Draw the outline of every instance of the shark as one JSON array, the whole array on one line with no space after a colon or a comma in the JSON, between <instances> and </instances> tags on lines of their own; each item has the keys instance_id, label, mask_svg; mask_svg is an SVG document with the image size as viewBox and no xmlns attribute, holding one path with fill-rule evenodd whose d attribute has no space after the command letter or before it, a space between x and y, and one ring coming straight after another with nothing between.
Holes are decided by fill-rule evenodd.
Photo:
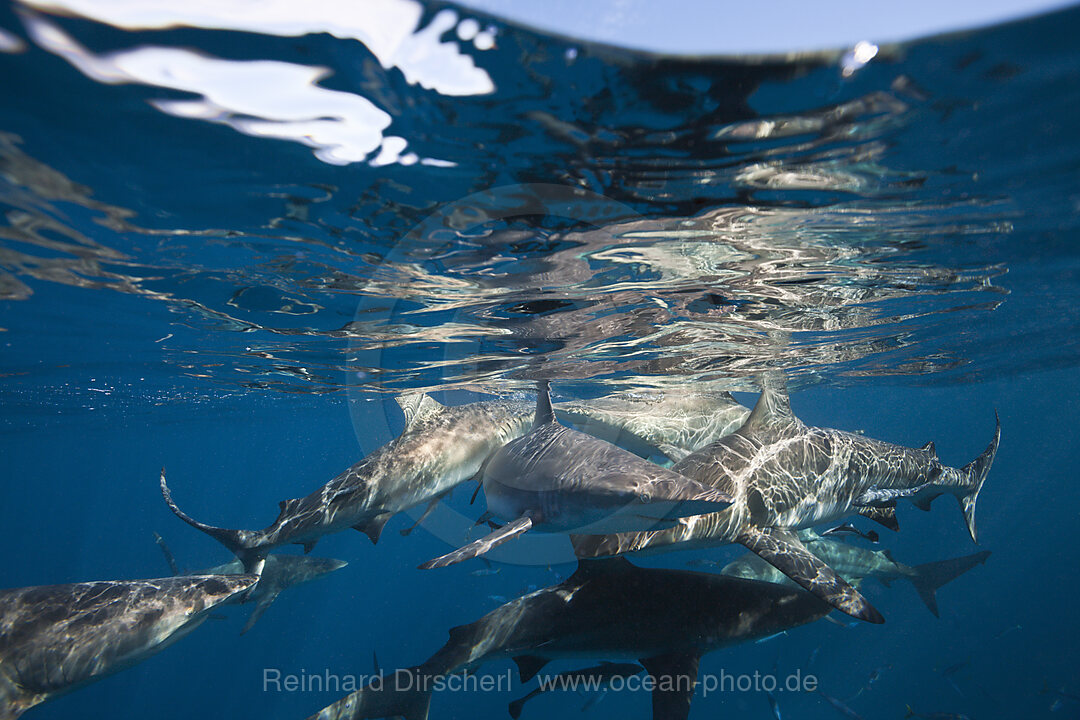
<instances>
[{"instance_id":1,"label":"shark","mask_svg":"<svg viewBox=\"0 0 1080 720\"><path fill-rule=\"evenodd\" d=\"M357 462L306 497L280 501L278 518L269 526L259 531L225 529L198 521L183 512L173 500L163 470L160 477L160 489L168 506L180 519L218 540L241 560L245 571L260 573L269 551L287 544L300 544L308 554L322 536L354 527L376 544L387 521L395 514L428 503L430 509L458 484L476 475L484 461L507 442L526 433L533 416L528 405L507 401L487 401L447 407L425 394L410 394L396 398L406 418L403 433Z\"/></svg>"},{"instance_id":2,"label":"shark","mask_svg":"<svg viewBox=\"0 0 1080 720\"><path fill-rule=\"evenodd\" d=\"M565 533L575 531L613 532L671 526L673 518L713 511L730 506L731 496L646 460L618 446L558 423L554 415L547 381L539 381L533 429L499 449L484 466L482 483L490 515L513 519L485 537L452 552L422 564L421 569L444 567L478 556L530 530Z\"/></svg>"},{"instance_id":3,"label":"shark","mask_svg":"<svg viewBox=\"0 0 1080 720\"><path fill-rule=\"evenodd\" d=\"M822 599L795 586L706 572L638 567L624 557L580 561L570 578L505 603L472 623L450 629L448 642L421 664L380 675L369 684L319 711L307 720L361 720L369 718L402 717L406 720L427 720L433 692L448 675L475 670L487 662L510 658L516 663L522 683L529 681L552 660L605 660L626 668L622 663L639 663L650 676L654 720L687 720L701 657L716 650L765 639L824 618L835 609Z\"/></svg>"},{"instance_id":4,"label":"shark","mask_svg":"<svg viewBox=\"0 0 1080 720\"><path fill-rule=\"evenodd\" d=\"M970 536L976 542L975 506L1000 442L1000 420L988 448L973 461L959 469L942 464L932 442L920 448L911 448L833 429L807 426L793 414L784 380L778 373L765 376L762 391L748 419L737 431L673 464L671 470L708 484L733 497L733 504L721 512L682 518L671 529L603 535L571 535L577 557L591 558L611 556L629 552L701 548L731 543L743 544L804 588L850 616L877 624L885 619L856 589L804 546L796 531L861 513L896 528L895 507L898 500L908 500L925 511L938 496L951 493L959 501Z\"/></svg>"},{"instance_id":5,"label":"shark","mask_svg":"<svg viewBox=\"0 0 1080 720\"><path fill-rule=\"evenodd\" d=\"M205 575L129 581L102 581L0 590L0 720L13 720L34 706L143 661L192 631L205 620L211 609L234 598L253 586L258 578L253 575Z\"/></svg>"},{"instance_id":6,"label":"shark","mask_svg":"<svg viewBox=\"0 0 1080 720\"><path fill-rule=\"evenodd\" d=\"M820 536L813 529L798 532L799 539L808 550L827 564L848 581L874 578L886 586L897 580L905 580L911 583L930 612L937 617L939 613L936 597L936 590L976 565L984 563L991 553L983 551L961 557L912 566L896 561L889 550L871 550L844 542ZM723 567L722 574L777 583L792 582L780 571L753 553L747 553Z\"/></svg>"},{"instance_id":7,"label":"shark","mask_svg":"<svg viewBox=\"0 0 1080 720\"><path fill-rule=\"evenodd\" d=\"M280 554L272 554L267 556L263 571L257 584L251 591L235 597L229 602L239 604L254 603L254 607L240 633L247 633L269 608L283 590L317 579L348 565L346 561L336 559ZM237 558L232 561L209 568L198 573L204 575L243 575L243 565ZM154 533L155 539L161 549L175 577L182 574L171 551L159 534Z\"/></svg>"},{"instance_id":8,"label":"shark","mask_svg":"<svg viewBox=\"0 0 1080 720\"><path fill-rule=\"evenodd\" d=\"M646 390L622 392L591 400L555 403L554 408L558 419L573 423L578 430L624 447L655 448L672 461L676 461L736 431L750 414L750 410L736 401L729 392L716 390L689 389Z\"/></svg>"},{"instance_id":9,"label":"shark","mask_svg":"<svg viewBox=\"0 0 1080 720\"><path fill-rule=\"evenodd\" d=\"M218 540L242 561L245 571L259 572L269 552L286 544L300 544L308 554L321 536L353 527L367 535L373 544L378 542L385 524L394 514L428 504L416 524L421 524L437 503L462 482L477 475L485 461L499 448L529 431L534 421L533 405L499 399L454 406L443 405L426 393L411 393L395 398L406 420L403 432L305 497L280 501L278 519L262 530L225 529L196 520L182 510L173 499L162 469L159 487L168 506L183 521ZM650 395L647 402L619 396L585 403L567 403L566 417L581 421L592 420L594 427L613 436L641 438L665 452L682 455L709 444L730 427L731 422L711 423L708 416L728 417L739 412L728 394L716 392L670 391ZM648 419L639 418L636 408L649 409Z\"/></svg>"},{"instance_id":10,"label":"shark","mask_svg":"<svg viewBox=\"0 0 1080 720\"><path fill-rule=\"evenodd\" d=\"M400 716L408 720L426 720L437 679L493 661L510 657L517 664L522 682L527 682L549 662L558 659L602 659L620 662L639 662L653 679L653 717L662 720L684 720L688 714L702 654L766 637L820 619L833 610L830 605L798 588L704 572L639 568L623 557L599 560L581 560L575 573L564 581L506 603L472 623L450 629L447 643L422 664L387 674L311 716L310 720L354 720Z\"/></svg>"}]
</instances>

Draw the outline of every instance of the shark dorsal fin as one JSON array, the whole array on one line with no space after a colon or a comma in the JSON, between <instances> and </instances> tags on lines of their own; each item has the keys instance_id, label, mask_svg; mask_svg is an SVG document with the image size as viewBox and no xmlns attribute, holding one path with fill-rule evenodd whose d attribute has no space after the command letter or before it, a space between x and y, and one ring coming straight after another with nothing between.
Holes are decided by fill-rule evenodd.
<instances>
[{"instance_id":1,"label":"shark dorsal fin","mask_svg":"<svg viewBox=\"0 0 1080 720\"><path fill-rule=\"evenodd\" d=\"M576 570L567 581L580 584L590 579L610 573L628 570L637 567L624 557L617 556L615 557L590 559L582 558L578 560L578 566Z\"/></svg>"},{"instance_id":2,"label":"shark dorsal fin","mask_svg":"<svg viewBox=\"0 0 1080 720\"><path fill-rule=\"evenodd\" d=\"M535 416L533 426L535 428L550 423L554 423L555 419L550 399L550 393L549 382L546 380L537 381L537 400Z\"/></svg>"},{"instance_id":3,"label":"shark dorsal fin","mask_svg":"<svg viewBox=\"0 0 1080 720\"><path fill-rule=\"evenodd\" d=\"M408 427L419 419L428 415L443 407L440 403L435 400L425 393L414 393L397 396L395 400L404 413L405 419L405 426Z\"/></svg>"},{"instance_id":4,"label":"shark dorsal fin","mask_svg":"<svg viewBox=\"0 0 1080 720\"><path fill-rule=\"evenodd\" d=\"M923 446L919 449L925 452L929 452L933 457L937 457L936 449L935 445L933 441L929 441Z\"/></svg>"},{"instance_id":5,"label":"shark dorsal fin","mask_svg":"<svg viewBox=\"0 0 1080 720\"><path fill-rule=\"evenodd\" d=\"M798 420L791 411L789 396L783 374L775 372L769 372L762 381L762 392L743 428L749 430L757 430L776 429L800 424Z\"/></svg>"}]
</instances>

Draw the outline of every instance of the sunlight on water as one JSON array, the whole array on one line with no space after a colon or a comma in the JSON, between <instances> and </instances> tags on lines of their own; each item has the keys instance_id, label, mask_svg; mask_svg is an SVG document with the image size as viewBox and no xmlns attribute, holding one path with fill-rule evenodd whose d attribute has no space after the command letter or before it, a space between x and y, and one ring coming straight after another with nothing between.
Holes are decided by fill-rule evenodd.
<instances>
[{"instance_id":1,"label":"sunlight on water","mask_svg":"<svg viewBox=\"0 0 1080 720\"><path fill-rule=\"evenodd\" d=\"M984 251L1007 242L1018 210L1005 191L977 178L989 169L959 169L917 151L971 104L928 87L917 50L858 45L845 54L822 54L791 61L640 59L588 44L534 51L529 73L508 74L504 58L534 41L508 25L489 51L484 21L447 9L426 16L420 6L404 0L363 5L315 4L298 16L295 4L275 3L254 14L242 3L193 3L176 12L165 4L28 2L20 18L36 47L63 58L93 83L145 86L124 121L152 125L153 108L181 123L206 122L225 126L265 144L248 150L272 159L282 139L308 146L323 163L350 168L347 175L305 166L267 183L275 165L241 176L239 147L215 150L223 176L205 175L191 154L174 169L175 182L192 190L187 219L158 180L137 207L124 207L123 195L97 192L27 152L24 137L8 132L3 147L9 218L5 297L29 299L28 278L113 290L166 302L189 329L157 347L180 374L246 388L333 391L364 377L371 389L466 387L492 392L517 385L541 365L557 377L658 385L684 378L743 380L768 367L786 367L808 377L909 376L963 369L978 351L972 337L948 332L957 312L970 319L994 311L1008 293L1006 257ZM152 41L169 28L234 30L297 38L325 32L338 40L312 42L302 63L283 57L224 58L220 51ZM588 192L554 207L526 184L470 207L461 200L479 188L556 181ZM88 45L77 39L87 26L54 14L62 11L139 34L136 44L108 31ZM89 233L63 211L71 203L109 231ZM319 60L329 48L356 58L354 68ZM437 127L453 115L460 133L440 134ZM355 68L363 68L364 82L346 90ZM243 207L243 222L229 221L229 207ZM198 336L215 339L191 358ZM374 342L380 366L367 364ZM612 76L603 63L624 68Z\"/></svg>"}]
</instances>

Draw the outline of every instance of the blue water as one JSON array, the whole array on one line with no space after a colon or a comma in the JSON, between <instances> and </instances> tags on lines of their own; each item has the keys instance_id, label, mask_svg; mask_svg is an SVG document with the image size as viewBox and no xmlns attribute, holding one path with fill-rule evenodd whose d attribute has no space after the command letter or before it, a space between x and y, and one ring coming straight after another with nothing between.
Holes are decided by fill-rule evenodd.
<instances>
[{"instance_id":1,"label":"blue water","mask_svg":"<svg viewBox=\"0 0 1080 720\"><path fill-rule=\"evenodd\" d=\"M984 449L1000 412L1002 445L978 506L979 539L992 558L940 592L941 619L932 618L908 586L864 588L887 624L844 628L822 621L766 642L706 655L702 673L813 672L829 694L848 699L883 665L882 677L850 704L864 718L899 718L913 709L990 717L1080 717L1075 701L1055 709L1043 686L1080 693L1076 583L1078 381L1080 157L1079 9L980 31L883 48L863 67L838 54L759 60L658 57L549 37L471 12L399 0L384 19L293 17L294 31L268 30L262 17L207 21L184 15L171 27L150 27L109 8L51 14L26 3L0 7L0 93L0 435L2 587L166 575L152 532L160 532L190 569L225 561L224 549L172 517L156 490L161 466L190 514L225 527L263 527L275 517L277 500L305 495L401 430L393 395L420 388L453 405L492 394L527 396L533 377L550 377L557 395L588 398L626 387L716 383L749 404L761 370L783 368L792 379L794 411L805 421L918 447L932 438L943 461L961 466ZM418 663L444 643L448 628L474 620L508 598L567 576L573 567L508 566L477 578L471 565L424 572L413 568L450 547L401 516L392 520L377 547L352 531L322 538L315 554L349 560L347 569L283 594L250 634L238 636L246 609L235 608L145 663L31 711L33 717L306 717L343 693L264 692L263 671L370 673L373 650L385 669ZM882 535L899 560L915 564L974 552L958 512L943 501L929 513L900 509L901 533ZM438 694L431 717L503 717L513 692ZM763 693L698 695L690 717L771 717ZM588 711L592 717L650 717L647 696L621 692ZM817 694L781 696L784 717L839 717ZM525 718L579 712L581 698L549 694L527 705ZM411 52L387 50L371 29L402 27ZM677 569L701 554L677 553L640 561ZM466 515L471 486L447 502ZM726 561L739 551L725 547L707 554ZM939 671L966 663L949 681Z\"/></svg>"}]
</instances>

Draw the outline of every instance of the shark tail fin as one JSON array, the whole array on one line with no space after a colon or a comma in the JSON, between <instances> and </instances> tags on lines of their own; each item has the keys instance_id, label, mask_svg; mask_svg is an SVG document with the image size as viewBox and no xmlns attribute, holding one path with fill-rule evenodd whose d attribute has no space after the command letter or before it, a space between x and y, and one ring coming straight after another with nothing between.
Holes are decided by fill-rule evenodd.
<instances>
[{"instance_id":1,"label":"shark tail fin","mask_svg":"<svg viewBox=\"0 0 1080 720\"><path fill-rule=\"evenodd\" d=\"M163 467L160 477L160 487L163 498L173 513L183 521L214 538L236 555L240 559L244 566L245 573L261 575L262 570L268 550L251 542L251 532L243 530L233 530L216 527L197 521L182 511L172 498L171 492L166 482L166 475Z\"/></svg>"},{"instance_id":2,"label":"shark tail fin","mask_svg":"<svg viewBox=\"0 0 1080 720\"><path fill-rule=\"evenodd\" d=\"M516 720L520 718L524 705L526 701L526 697L522 697L509 703L508 710L510 716Z\"/></svg>"},{"instance_id":3,"label":"shark tail fin","mask_svg":"<svg viewBox=\"0 0 1080 720\"><path fill-rule=\"evenodd\" d=\"M967 528L973 541L977 543L977 532L975 520L975 509L978 496L994 460L999 445L1001 432L1000 419L995 411L996 426L994 438L982 454L962 469L968 490L963 494L957 496L962 509Z\"/></svg>"},{"instance_id":4,"label":"shark tail fin","mask_svg":"<svg viewBox=\"0 0 1080 720\"><path fill-rule=\"evenodd\" d=\"M967 556L919 565L911 567L912 574L905 576L913 585L924 603L935 617L939 617L939 613L936 598L936 590L976 566L983 563L990 555L990 551L984 551Z\"/></svg>"},{"instance_id":5,"label":"shark tail fin","mask_svg":"<svg viewBox=\"0 0 1080 720\"><path fill-rule=\"evenodd\" d=\"M407 720L428 720L432 694L431 677L424 677L423 667L406 668L381 677L377 684L373 683L344 697L312 716L307 720L364 720L370 718L403 718Z\"/></svg>"}]
</instances>

